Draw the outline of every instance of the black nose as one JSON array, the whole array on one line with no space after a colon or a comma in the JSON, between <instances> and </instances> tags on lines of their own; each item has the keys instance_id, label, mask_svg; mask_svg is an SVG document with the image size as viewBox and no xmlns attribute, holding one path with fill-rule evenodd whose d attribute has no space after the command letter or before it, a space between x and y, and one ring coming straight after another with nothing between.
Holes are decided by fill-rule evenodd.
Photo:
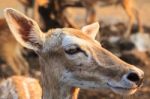
<instances>
[{"instance_id":1,"label":"black nose","mask_svg":"<svg viewBox=\"0 0 150 99\"><path fill-rule=\"evenodd\" d=\"M138 75L138 73L132 72L127 75L127 79L132 82L136 83L137 86L140 86L142 84L143 80L143 76Z\"/></svg>"}]
</instances>

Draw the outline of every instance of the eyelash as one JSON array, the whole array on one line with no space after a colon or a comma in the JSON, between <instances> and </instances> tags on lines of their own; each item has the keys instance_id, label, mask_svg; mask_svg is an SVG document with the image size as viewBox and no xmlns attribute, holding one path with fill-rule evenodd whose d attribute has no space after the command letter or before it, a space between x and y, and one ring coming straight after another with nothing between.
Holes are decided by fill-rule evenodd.
<instances>
[{"instance_id":1,"label":"eyelash","mask_svg":"<svg viewBox=\"0 0 150 99\"><path fill-rule=\"evenodd\" d=\"M65 50L66 53L71 55L81 52L81 49L78 47L74 48L71 48L67 50Z\"/></svg>"},{"instance_id":2,"label":"eyelash","mask_svg":"<svg viewBox=\"0 0 150 99\"><path fill-rule=\"evenodd\" d=\"M80 48L78 47L74 48L72 48L71 50L71 48L67 50L65 50L66 53L70 55L76 54L80 52L81 52L86 56L88 56L87 53Z\"/></svg>"}]
</instances>

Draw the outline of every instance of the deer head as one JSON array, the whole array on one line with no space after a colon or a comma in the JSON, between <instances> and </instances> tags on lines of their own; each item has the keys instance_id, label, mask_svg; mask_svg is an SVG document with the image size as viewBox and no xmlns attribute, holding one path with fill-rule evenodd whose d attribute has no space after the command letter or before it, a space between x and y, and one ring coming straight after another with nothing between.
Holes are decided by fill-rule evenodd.
<instances>
[{"instance_id":1,"label":"deer head","mask_svg":"<svg viewBox=\"0 0 150 99\"><path fill-rule=\"evenodd\" d=\"M134 66L127 63L121 60L117 57L102 47L100 43L94 39L99 30L99 23L94 23L90 25L84 26L81 30L70 28L62 28L52 29L45 33L42 32L35 21L27 17L21 13L11 8L7 8L4 12L8 25L17 41L25 47L34 50L38 54L40 59L43 79L43 93L45 97L49 94L55 94L55 96L58 96L58 92L61 93L62 91L71 90L67 88L76 87L87 89L99 89L102 87L110 88L115 92L119 94L123 94L128 95L132 94L141 86L143 79L144 74L143 71ZM61 91L54 92L54 90L61 90ZM51 92L46 92L49 90ZM60 89L64 88L63 90Z\"/></svg>"}]
</instances>

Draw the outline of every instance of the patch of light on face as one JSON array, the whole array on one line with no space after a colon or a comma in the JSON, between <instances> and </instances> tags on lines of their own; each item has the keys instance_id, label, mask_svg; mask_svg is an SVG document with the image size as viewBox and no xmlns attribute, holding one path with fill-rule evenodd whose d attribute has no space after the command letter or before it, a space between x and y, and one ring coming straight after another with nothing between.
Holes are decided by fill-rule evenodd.
<instances>
[{"instance_id":1,"label":"patch of light on face","mask_svg":"<svg viewBox=\"0 0 150 99\"><path fill-rule=\"evenodd\" d=\"M66 46L72 44L86 45L87 45L87 42L85 40L78 38L74 36L68 36L68 35L64 37L62 41L62 46Z\"/></svg>"},{"instance_id":2,"label":"patch of light on face","mask_svg":"<svg viewBox=\"0 0 150 99\"><path fill-rule=\"evenodd\" d=\"M74 36L68 36L68 35L64 37L62 41L62 46L67 48L68 47L71 45L87 45L88 47L88 44L85 40L78 38ZM81 52L80 52L74 55L67 55L68 58L75 61L77 64L89 62L91 61L91 56L89 51L88 50L84 51L88 54L88 57L83 54L85 53Z\"/></svg>"}]
</instances>

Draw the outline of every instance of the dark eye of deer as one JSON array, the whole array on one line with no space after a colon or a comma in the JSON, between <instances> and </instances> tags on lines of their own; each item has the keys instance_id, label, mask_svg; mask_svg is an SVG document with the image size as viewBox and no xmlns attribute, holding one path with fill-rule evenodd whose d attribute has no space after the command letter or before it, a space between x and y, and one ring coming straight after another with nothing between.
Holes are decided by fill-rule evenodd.
<instances>
[{"instance_id":1,"label":"dark eye of deer","mask_svg":"<svg viewBox=\"0 0 150 99\"><path fill-rule=\"evenodd\" d=\"M70 54L68 55L73 55L78 53L82 53L86 56L88 57L87 53L78 46L74 45L72 45L65 48L65 53Z\"/></svg>"},{"instance_id":2,"label":"dark eye of deer","mask_svg":"<svg viewBox=\"0 0 150 99\"><path fill-rule=\"evenodd\" d=\"M66 53L71 55L76 54L80 52L82 52L80 48L78 47L74 47L76 46L65 49L65 51Z\"/></svg>"}]
</instances>

